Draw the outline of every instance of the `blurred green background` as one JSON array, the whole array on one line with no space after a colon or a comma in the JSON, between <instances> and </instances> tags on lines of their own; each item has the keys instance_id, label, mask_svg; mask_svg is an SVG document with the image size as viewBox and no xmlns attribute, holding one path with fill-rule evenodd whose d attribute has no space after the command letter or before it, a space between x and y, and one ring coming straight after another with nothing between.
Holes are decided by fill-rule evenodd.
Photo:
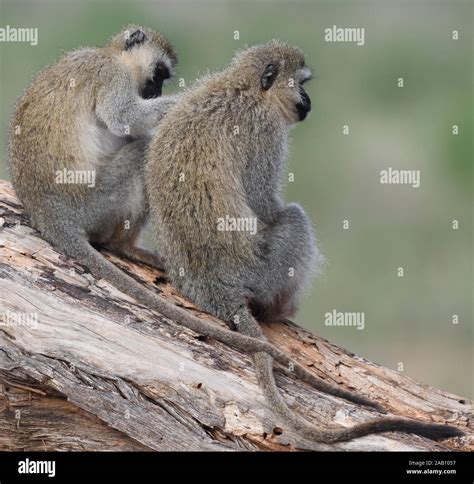
<instances>
[{"instance_id":1,"label":"blurred green background","mask_svg":"<svg viewBox=\"0 0 474 484\"><path fill-rule=\"evenodd\" d=\"M178 76L189 82L205 72L223 67L238 47L277 38L300 45L313 69L316 79L307 86L315 107L308 120L294 128L289 170L295 173L295 181L288 184L287 199L301 203L316 225L320 243L328 262L323 275L314 283L295 320L316 333L378 363L396 369L425 382L468 397L473 397L472 252L472 118L473 100L472 3L468 1L376 1L372 2L302 1L92 1L0 0L0 26L39 28L39 44L33 47L26 43L0 43L0 113L1 142L0 177L9 178L5 157L8 120L15 100L39 69L57 59L63 52L82 45L100 45L124 25L133 22L161 30L176 46L179 56ZM388 167L421 170L421 188L380 184L380 171ZM324 42L324 29L331 26L365 28L365 45ZM333 310L365 313L365 329L324 326L324 314ZM461 129L456 137L450 130L455 123ZM350 125L350 135L343 135L342 125ZM396 87L398 78L403 76L405 88ZM406 275L397 278L397 267L403 267ZM459 30L459 40L452 40L452 30ZM452 230L453 219L459 220L459 230ZM452 324L452 314L459 315L459 324ZM349 230L343 230L344 219L350 222ZM239 31L240 39L234 41L234 31Z\"/></svg>"}]
</instances>

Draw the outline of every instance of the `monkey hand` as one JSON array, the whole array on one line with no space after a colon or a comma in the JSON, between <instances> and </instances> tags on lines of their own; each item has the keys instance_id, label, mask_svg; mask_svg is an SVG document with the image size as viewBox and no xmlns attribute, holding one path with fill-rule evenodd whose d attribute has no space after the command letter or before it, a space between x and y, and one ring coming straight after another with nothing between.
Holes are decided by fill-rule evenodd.
<instances>
[{"instance_id":1,"label":"monkey hand","mask_svg":"<svg viewBox=\"0 0 474 484\"><path fill-rule=\"evenodd\" d=\"M166 114L177 102L180 96L178 95L172 95L168 96L165 96L155 99L157 105L156 108L156 112L154 118L155 122L148 130L146 134L150 138L154 136L157 129L160 121Z\"/></svg>"}]
</instances>

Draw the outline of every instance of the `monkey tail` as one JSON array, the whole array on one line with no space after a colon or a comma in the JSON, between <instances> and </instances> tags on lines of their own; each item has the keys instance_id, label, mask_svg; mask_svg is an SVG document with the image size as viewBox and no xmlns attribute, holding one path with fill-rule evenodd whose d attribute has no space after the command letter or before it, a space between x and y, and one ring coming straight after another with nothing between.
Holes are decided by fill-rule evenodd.
<instances>
[{"instance_id":1,"label":"monkey tail","mask_svg":"<svg viewBox=\"0 0 474 484\"><path fill-rule=\"evenodd\" d=\"M427 423L398 417L379 418L350 427L341 429L327 430L317 427L295 413L288 407L276 384L274 377L272 355L262 352L257 352L253 356L258 382L269 404L284 421L289 423L296 431L310 440L323 443L333 443L350 440L370 434L395 431L417 434L435 440L464 435L463 431L448 425ZM256 338L266 339L261 328L246 308L241 308L239 312L239 323L237 327L243 333ZM323 388L319 382L317 388Z\"/></svg>"},{"instance_id":2,"label":"monkey tail","mask_svg":"<svg viewBox=\"0 0 474 484\"><path fill-rule=\"evenodd\" d=\"M387 413L384 407L376 402L372 401L367 398L345 390L332 384L326 382L307 370L300 364L288 358L288 362L292 364L294 374L300 379L311 385L311 386L320 391L346 400L356 404L368 407L383 413ZM282 358L274 359L280 363L282 362Z\"/></svg>"},{"instance_id":3,"label":"monkey tail","mask_svg":"<svg viewBox=\"0 0 474 484\"><path fill-rule=\"evenodd\" d=\"M254 359L258 380L265 396L273 409L297 431L310 440L323 443L334 443L350 440L371 434L392 431L411 433L423 436L433 440L443 439L465 435L460 429L447 425L421 422L404 418L380 418L352 426L348 428L329 430L318 428L293 412L287 405L277 387L273 373L273 359L268 353L255 353Z\"/></svg>"}]
</instances>

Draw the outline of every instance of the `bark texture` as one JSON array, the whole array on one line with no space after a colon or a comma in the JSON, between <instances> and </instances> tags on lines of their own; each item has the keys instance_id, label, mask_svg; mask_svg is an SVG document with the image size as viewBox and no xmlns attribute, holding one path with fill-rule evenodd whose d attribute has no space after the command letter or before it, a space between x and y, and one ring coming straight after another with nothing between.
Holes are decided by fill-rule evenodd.
<instances>
[{"instance_id":1,"label":"bark texture","mask_svg":"<svg viewBox=\"0 0 474 484\"><path fill-rule=\"evenodd\" d=\"M0 351L0 450L384 450L474 450L472 422L472 401L422 384L395 371L379 366L342 349L288 321L263 327L268 339L321 378L362 394L382 404L390 414L456 425L468 433L466 437L434 442L417 436L398 433L374 435L330 446L309 442L287 427L267 405L258 387L250 357L213 340L203 338L137 303L105 281L96 278L85 268L58 253L31 228L9 183L0 180L0 282L1 286ZM377 417L378 413L321 393L304 384L288 371L276 365L276 380L285 398L294 410L324 427L347 426ZM193 305L181 298L158 271L104 254L144 285L199 316L223 324L198 311Z\"/></svg>"}]
</instances>

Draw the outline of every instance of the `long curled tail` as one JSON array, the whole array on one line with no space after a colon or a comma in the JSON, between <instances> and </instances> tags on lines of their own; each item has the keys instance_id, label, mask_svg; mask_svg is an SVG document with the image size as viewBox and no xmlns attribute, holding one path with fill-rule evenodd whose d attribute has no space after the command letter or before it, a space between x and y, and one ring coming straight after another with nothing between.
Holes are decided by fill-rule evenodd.
<instances>
[{"instance_id":1,"label":"long curled tail","mask_svg":"<svg viewBox=\"0 0 474 484\"><path fill-rule=\"evenodd\" d=\"M272 357L266 353L255 353L254 359L258 380L265 396L272 408L299 433L310 440L323 443L333 443L350 440L371 434L393 431L411 433L423 436L433 440L444 439L463 435L462 431L457 428L447 425L428 423L402 418L380 418L345 428L330 430L318 428L293 412L287 405L277 387L274 378Z\"/></svg>"},{"instance_id":2,"label":"long curled tail","mask_svg":"<svg viewBox=\"0 0 474 484\"><path fill-rule=\"evenodd\" d=\"M298 415L289 408L281 394L275 382L273 370L273 358L271 354L257 351L253 356L258 382L268 402L280 417L304 437L316 442L325 443L333 443L345 441L371 434L392 431L411 433L423 436L433 440L443 439L465 435L460 429L447 425L422 422L405 418L393 417L379 418L347 428L328 430L317 427ZM260 327L248 311L243 308L239 313L239 323L237 327L239 331L255 338L265 338Z\"/></svg>"}]
</instances>

